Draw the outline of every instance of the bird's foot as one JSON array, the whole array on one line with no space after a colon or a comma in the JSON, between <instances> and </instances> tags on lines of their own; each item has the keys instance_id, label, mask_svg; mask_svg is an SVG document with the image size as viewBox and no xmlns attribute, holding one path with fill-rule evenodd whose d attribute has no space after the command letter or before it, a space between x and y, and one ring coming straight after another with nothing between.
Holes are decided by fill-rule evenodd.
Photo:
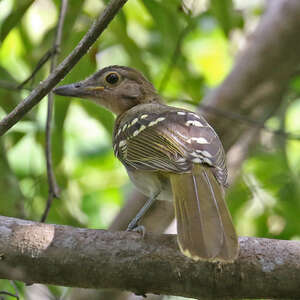
<instances>
[{"instance_id":1,"label":"bird's foot","mask_svg":"<svg viewBox=\"0 0 300 300\"><path fill-rule=\"evenodd\" d=\"M146 229L145 226L136 224L131 225L131 223L130 223L127 228L126 231L131 231L139 233L142 237L143 238L144 238L146 233Z\"/></svg>"}]
</instances>

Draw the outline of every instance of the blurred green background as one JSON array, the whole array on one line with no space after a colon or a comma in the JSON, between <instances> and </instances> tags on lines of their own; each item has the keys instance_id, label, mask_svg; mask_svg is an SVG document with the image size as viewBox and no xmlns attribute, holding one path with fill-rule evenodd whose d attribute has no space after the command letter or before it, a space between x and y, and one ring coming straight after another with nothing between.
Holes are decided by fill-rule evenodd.
<instances>
[{"instance_id":1,"label":"blurred green background","mask_svg":"<svg viewBox=\"0 0 300 300\"><path fill-rule=\"evenodd\" d=\"M170 104L195 109L205 94L220 83L231 70L236 54L244 45L245 39L256 26L264 10L264 1L195 1L192 13L185 14L180 0L129 0L122 11L113 21L98 41L62 82L67 83L81 80L100 68L112 64L120 64L137 68L151 80ZM56 177L62 191L60 199L55 199L46 222L92 228L107 228L133 187L123 167L113 156L111 141L114 118L109 112L86 101L55 96L55 113L53 125L53 158ZM228 200L239 235L287 239L300 239L300 188L299 184L300 158L300 141L285 138L262 130L248 158L242 165L240 174L229 189ZM18 103L42 80L48 76L50 67L48 62L22 90L13 89L30 75L41 58L52 47L61 1L41 0L1 0L0 8L0 118L6 115ZM45 124L47 103L46 98L0 140L0 215L39 220L44 210L48 191L44 150L45 146ZM105 5L106 1L84 0L70 0L65 22L59 62L63 59L77 44ZM283 108L267 122L267 127L295 132L300 131L300 76L294 76L285 97ZM49 287L56 299L67 293L64 287ZM15 292L9 282L1 280L0 290ZM17 283L21 298L24 285ZM186 6L193 1L185 1Z\"/></svg>"}]
</instances>

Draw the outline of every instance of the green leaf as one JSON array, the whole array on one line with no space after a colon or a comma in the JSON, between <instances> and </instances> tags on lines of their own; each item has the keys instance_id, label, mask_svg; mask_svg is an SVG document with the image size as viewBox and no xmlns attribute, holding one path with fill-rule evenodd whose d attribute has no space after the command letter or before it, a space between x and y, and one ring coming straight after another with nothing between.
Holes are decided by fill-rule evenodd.
<instances>
[{"instance_id":1,"label":"green leaf","mask_svg":"<svg viewBox=\"0 0 300 300\"><path fill-rule=\"evenodd\" d=\"M23 206L24 197L20 189L19 184L16 177L13 173L11 169L7 160L6 153L8 151L6 150L1 140L0 142L0 191L3 191L0 194L0 214L3 215L15 217L24 217L23 213L22 204Z\"/></svg>"},{"instance_id":2,"label":"green leaf","mask_svg":"<svg viewBox=\"0 0 300 300\"><path fill-rule=\"evenodd\" d=\"M4 111L8 113L9 112L21 101L21 98L18 92L19 91L13 91L9 89L1 88L0 89L0 105L4 110ZM13 86L13 85L17 86L18 84L15 80L10 74L7 70L0 66L0 77L2 82L3 80L3 86L5 82L6 82Z\"/></svg>"},{"instance_id":3,"label":"green leaf","mask_svg":"<svg viewBox=\"0 0 300 300\"><path fill-rule=\"evenodd\" d=\"M224 32L227 38L233 26L233 5L232 0L211 0L211 8L212 12L218 21Z\"/></svg>"},{"instance_id":4,"label":"green leaf","mask_svg":"<svg viewBox=\"0 0 300 300\"><path fill-rule=\"evenodd\" d=\"M4 21L2 25L0 37L0 42L3 42L4 40L12 29L18 24L27 10L34 1L35 0L23 0L21 1L15 1L15 3L14 7L12 11L7 17Z\"/></svg>"},{"instance_id":5,"label":"green leaf","mask_svg":"<svg viewBox=\"0 0 300 300\"><path fill-rule=\"evenodd\" d=\"M290 84L290 88L294 90L294 92L298 94L299 96L300 92L300 76L296 76L295 78L291 78L293 79L291 80L289 86Z\"/></svg>"},{"instance_id":6,"label":"green leaf","mask_svg":"<svg viewBox=\"0 0 300 300\"><path fill-rule=\"evenodd\" d=\"M63 159L64 153L64 125L67 115L70 103L71 102L64 100L66 99L60 99L56 97L55 105L54 124L55 124L53 132L52 150L53 154L53 160L54 166L58 166L62 159Z\"/></svg>"},{"instance_id":7,"label":"green leaf","mask_svg":"<svg viewBox=\"0 0 300 300\"><path fill-rule=\"evenodd\" d=\"M267 216L275 214L283 218L286 223L282 232L278 235L276 235L277 238L288 239L298 234L300 229L299 217L300 203L299 175L293 174L290 169L284 153L282 150L276 150L271 152L259 152L249 160L245 169L253 173L259 181L263 189L271 194L275 202L271 205L269 205L265 212L256 220L257 228L257 235L268 237L272 237L274 236L268 232L267 223Z\"/></svg>"},{"instance_id":8,"label":"green leaf","mask_svg":"<svg viewBox=\"0 0 300 300\"><path fill-rule=\"evenodd\" d=\"M154 21L154 25L157 30L157 33L162 35L160 43L160 50L167 52L174 49L175 46L178 39L178 36L186 24L184 14L179 14L178 6L180 8L180 2L176 1L171 1L166 4L166 1L153 1L143 0L144 5L152 17Z\"/></svg>"},{"instance_id":9,"label":"green leaf","mask_svg":"<svg viewBox=\"0 0 300 300\"><path fill-rule=\"evenodd\" d=\"M126 27L126 22L125 15L123 14L122 13L120 17L115 19L111 24L110 28L113 32L115 36L115 42L116 42L122 45L126 52L129 56L131 60L131 64L134 68L135 67L141 71L145 76L149 77L149 72L147 64L145 62L143 55L144 54L143 49L138 46L132 38L128 35Z\"/></svg>"},{"instance_id":10,"label":"green leaf","mask_svg":"<svg viewBox=\"0 0 300 300\"><path fill-rule=\"evenodd\" d=\"M105 128L108 132L110 134L112 134L113 129L114 125L114 118L113 114L109 111L100 106L99 106L92 102L83 100L79 102L79 103L89 115L101 123Z\"/></svg>"},{"instance_id":11,"label":"green leaf","mask_svg":"<svg viewBox=\"0 0 300 300\"><path fill-rule=\"evenodd\" d=\"M67 13L65 17L64 25L63 29L62 48L66 44L70 43L71 40L73 40L73 34L70 34L70 32L74 32L74 25L77 19L81 14L82 12L82 8L84 4L84 1L73 0L69 0L68 5ZM88 25L90 24L85 24Z\"/></svg>"}]
</instances>

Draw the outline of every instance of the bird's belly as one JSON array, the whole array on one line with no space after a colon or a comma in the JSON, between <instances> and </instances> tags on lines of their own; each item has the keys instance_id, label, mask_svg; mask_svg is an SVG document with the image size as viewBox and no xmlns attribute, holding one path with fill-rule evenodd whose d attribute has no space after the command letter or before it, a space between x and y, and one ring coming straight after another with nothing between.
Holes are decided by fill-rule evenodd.
<instances>
[{"instance_id":1,"label":"bird's belly","mask_svg":"<svg viewBox=\"0 0 300 300\"><path fill-rule=\"evenodd\" d=\"M173 195L170 182L167 176L155 172L135 171L134 172L127 170L128 174L131 180L140 192L150 197L157 194L159 195L155 198L159 200L163 200L172 201L173 199Z\"/></svg>"}]
</instances>

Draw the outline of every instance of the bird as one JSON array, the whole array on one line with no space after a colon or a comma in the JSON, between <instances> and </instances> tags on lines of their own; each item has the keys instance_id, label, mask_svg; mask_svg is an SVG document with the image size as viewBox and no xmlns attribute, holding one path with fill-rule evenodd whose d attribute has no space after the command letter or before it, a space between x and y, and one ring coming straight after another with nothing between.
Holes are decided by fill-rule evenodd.
<instances>
[{"instance_id":1,"label":"bird","mask_svg":"<svg viewBox=\"0 0 300 300\"><path fill-rule=\"evenodd\" d=\"M57 87L52 91L58 95L88 99L116 114L112 143L114 154L126 168L129 177L136 187L149 198L133 220L128 225L128 230L135 230L140 220L152 205L156 199L173 201L177 223L177 241L182 254L196 261L204 261L230 263L234 262L238 255L239 249L238 239L231 216L225 201L225 188L227 184L227 171L223 146L216 132L200 114L181 108L173 107L166 104L150 81L145 78L141 72L129 67L113 65L99 70L85 80L70 84Z\"/></svg>"}]
</instances>

